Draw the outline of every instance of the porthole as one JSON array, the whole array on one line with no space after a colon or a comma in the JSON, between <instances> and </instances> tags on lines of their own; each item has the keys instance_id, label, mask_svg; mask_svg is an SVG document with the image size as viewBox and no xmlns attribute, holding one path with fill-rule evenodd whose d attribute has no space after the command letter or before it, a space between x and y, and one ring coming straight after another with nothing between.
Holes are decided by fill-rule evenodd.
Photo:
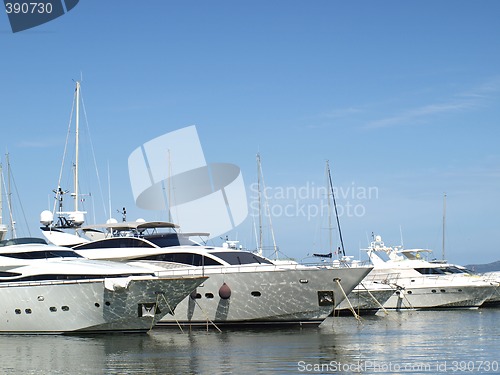
<instances>
[{"instance_id":1,"label":"porthole","mask_svg":"<svg viewBox=\"0 0 500 375\"><path fill-rule=\"evenodd\" d=\"M44 301L44 297L42 296L38 296L37 299L39 301Z\"/></svg>"},{"instance_id":2,"label":"porthole","mask_svg":"<svg viewBox=\"0 0 500 375\"><path fill-rule=\"evenodd\" d=\"M412 294L412 291L408 290L410 291L407 291L407 294Z\"/></svg>"},{"instance_id":3,"label":"porthole","mask_svg":"<svg viewBox=\"0 0 500 375\"><path fill-rule=\"evenodd\" d=\"M215 296L211 293L207 293L206 292L205 297L209 299L213 299L214 297Z\"/></svg>"},{"instance_id":4,"label":"porthole","mask_svg":"<svg viewBox=\"0 0 500 375\"><path fill-rule=\"evenodd\" d=\"M15 309L15 313L17 314L21 314L21 310L19 309Z\"/></svg>"},{"instance_id":5,"label":"porthole","mask_svg":"<svg viewBox=\"0 0 500 375\"><path fill-rule=\"evenodd\" d=\"M261 292L257 291L253 291L252 290L251 295L255 297L259 297L261 296Z\"/></svg>"},{"instance_id":6,"label":"porthole","mask_svg":"<svg viewBox=\"0 0 500 375\"><path fill-rule=\"evenodd\" d=\"M110 306L110 302L108 301L106 301L105 304L106 306Z\"/></svg>"},{"instance_id":7,"label":"porthole","mask_svg":"<svg viewBox=\"0 0 500 375\"><path fill-rule=\"evenodd\" d=\"M52 312L56 312L57 310L57 308L53 306L52 306L48 309Z\"/></svg>"},{"instance_id":8,"label":"porthole","mask_svg":"<svg viewBox=\"0 0 500 375\"><path fill-rule=\"evenodd\" d=\"M31 314L32 312L32 310L28 308L29 309L25 309L25 313L27 314Z\"/></svg>"},{"instance_id":9,"label":"porthole","mask_svg":"<svg viewBox=\"0 0 500 375\"><path fill-rule=\"evenodd\" d=\"M447 291L444 289L439 290L443 293L445 293Z\"/></svg>"},{"instance_id":10,"label":"porthole","mask_svg":"<svg viewBox=\"0 0 500 375\"><path fill-rule=\"evenodd\" d=\"M308 279L300 279L299 281L300 283L304 283L305 284L309 282Z\"/></svg>"},{"instance_id":11,"label":"porthole","mask_svg":"<svg viewBox=\"0 0 500 375\"><path fill-rule=\"evenodd\" d=\"M462 292L463 290L462 289L458 289L458 292Z\"/></svg>"},{"instance_id":12,"label":"porthole","mask_svg":"<svg viewBox=\"0 0 500 375\"><path fill-rule=\"evenodd\" d=\"M436 293L437 292L434 288L432 291L432 293Z\"/></svg>"},{"instance_id":13,"label":"porthole","mask_svg":"<svg viewBox=\"0 0 500 375\"><path fill-rule=\"evenodd\" d=\"M95 303L95 307L99 308L100 306L100 304L99 303Z\"/></svg>"},{"instance_id":14,"label":"porthole","mask_svg":"<svg viewBox=\"0 0 500 375\"><path fill-rule=\"evenodd\" d=\"M64 311L69 311L69 307L67 306L63 306L60 308Z\"/></svg>"}]
</instances>

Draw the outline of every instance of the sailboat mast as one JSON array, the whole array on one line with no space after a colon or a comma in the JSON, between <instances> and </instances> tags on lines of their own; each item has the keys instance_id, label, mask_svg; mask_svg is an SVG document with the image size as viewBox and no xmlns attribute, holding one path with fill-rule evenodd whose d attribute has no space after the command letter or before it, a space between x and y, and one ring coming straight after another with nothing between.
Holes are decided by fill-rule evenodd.
<instances>
[{"instance_id":1,"label":"sailboat mast","mask_svg":"<svg viewBox=\"0 0 500 375\"><path fill-rule=\"evenodd\" d=\"M446 217L446 193L444 193L443 204L443 216L442 241L442 259L445 260L445 235Z\"/></svg>"},{"instance_id":2,"label":"sailboat mast","mask_svg":"<svg viewBox=\"0 0 500 375\"><path fill-rule=\"evenodd\" d=\"M328 174L331 191L333 200L336 217L337 225L339 232L339 234L341 245L342 254L345 256L345 252L342 234L341 231L340 223L337 208L334 192L331 174L330 169L328 164Z\"/></svg>"},{"instance_id":3,"label":"sailboat mast","mask_svg":"<svg viewBox=\"0 0 500 375\"><path fill-rule=\"evenodd\" d=\"M3 223L3 197L4 189L3 170L3 166L1 162L0 163L0 240L4 240L6 233L7 235L7 228Z\"/></svg>"},{"instance_id":4,"label":"sailboat mast","mask_svg":"<svg viewBox=\"0 0 500 375\"><path fill-rule=\"evenodd\" d=\"M75 128L76 126L75 135L76 139L75 148L75 161L74 184L74 188L75 212L78 212L78 199L79 191L78 193L79 173L79 113L80 91L80 83L78 80L76 83L76 115Z\"/></svg>"},{"instance_id":5,"label":"sailboat mast","mask_svg":"<svg viewBox=\"0 0 500 375\"><path fill-rule=\"evenodd\" d=\"M7 191L7 199L9 211L10 221L10 234L11 238L16 238L17 236L13 214L11 182L11 170L9 154L7 152L6 156L7 168L7 182L8 186Z\"/></svg>"},{"instance_id":6,"label":"sailboat mast","mask_svg":"<svg viewBox=\"0 0 500 375\"><path fill-rule=\"evenodd\" d=\"M257 168L258 190L258 194L259 216L259 226L258 251L259 255L262 255L262 226L261 199L261 190L260 186L261 168L260 154L258 152L257 154Z\"/></svg>"},{"instance_id":7,"label":"sailboat mast","mask_svg":"<svg viewBox=\"0 0 500 375\"><path fill-rule=\"evenodd\" d=\"M3 166L1 162L0 163L0 232L3 228L3 183ZM3 239L0 233L0 240L2 240Z\"/></svg>"},{"instance_id":8,"label":"sailboat mast","mask_svg":"<svg viewBox=\"0 0 500 375\"><path fill-rule=\"evenodd\" d=\"M330 196L330 190L329 188L327 194L328 204L328 223L329 243L329 249L332 254L333 254L334 250L333 249L333 243L332 222L332 210ZM327 180L327 184L328 188L330 186L329 179L329 162L327 159L326 164L326 173L325 173Z\"/></svg>"}]
</instances>

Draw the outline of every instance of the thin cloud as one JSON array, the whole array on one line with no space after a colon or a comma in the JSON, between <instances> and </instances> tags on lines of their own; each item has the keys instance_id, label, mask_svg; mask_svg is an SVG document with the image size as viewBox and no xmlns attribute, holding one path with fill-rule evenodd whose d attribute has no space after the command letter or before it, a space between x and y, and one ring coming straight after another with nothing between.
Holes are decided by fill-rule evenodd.
<instances>
[{"instance_id":1,"label":"thin cloud","mask_svg":"<svg viewBox=\"0 0 500 375\"><path fill-rule=\"evenodd\" d=\"M59 146L61 143L54 140L29 140L25 141L22 141L16 144L20 148L51 148L55 146Z\"/></svg>"},{"instance_id":2,"label":"thin cloud","mask_svg":"<svg viewBox=\"0 0 500 375\"><path fill-rule=\"evenodd\" d=\"M363 127L366 129L375 129L408 124L410 122L421 120L433 115L447 113L453 113L478 107L478 105L475 101L469 100L470 101L453 102L436 104L432 104L406 111L394 116L370 122Z\"/></svg>"},{"instance_id":3,"label":"thin cloud","mask_svg":"<svg viewBox=\"0 0 500 375\"><path fill-rule=\"evenodd\" d=\"M353 107L348 107L350 108L339 109L333 110L329 112L323 114L321 117L329 119L333 119L342 118L356 114L362 113L364 111L359 108Z\"/></svg>"},{"instance_id":4,"label":"thin cloud","mask_svg":"<svg viewBox=\"0 0 500 375\"><path fill-rule=\"evenodd\" d=\"M489 81L469 91L458 94L455 99L452 99L446 102L435 104L431 104L405 111L398 114L381 119L369 122L362 127L365 129L376 129L397 126L404 126L411 122L422 121L433 115L455 113L470 110L474 110L483 106L485 101L494 94L500 91L500 77L494 77Z\"/></svg>"}]
</instances>

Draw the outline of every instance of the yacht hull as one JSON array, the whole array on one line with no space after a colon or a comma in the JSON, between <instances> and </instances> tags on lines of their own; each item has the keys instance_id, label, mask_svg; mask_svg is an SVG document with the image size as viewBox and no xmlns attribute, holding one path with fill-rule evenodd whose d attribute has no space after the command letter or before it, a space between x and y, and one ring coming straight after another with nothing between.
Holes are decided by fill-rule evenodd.
<instances>
[{"instance_id":1,"label":"yacht hull","mask_svg":"<svg viewBox=\"0 0 500 375\"><path fill-rule=\"evenodd\" d=\"M173 316L167 315L159 321L157 326L171 326L184 325L205 327L211 323L218 325L302 325L306 324L319 325L332 313L333 309L369 272L371 268L345 268L333 269L310 267L291 269L258 266L260 267L243 267L232 271L228 268L211 269L207 267L204 272L208 279L178 305Z\"/></svg>"},{"instance_id":2,"label":"yacht hull","mask_svg":"<svg viewBox=\"0 0 500 375\"><path fill-rule=\"evenodd\" d=\"M2 283L0 290L0 333L40 334L87 333L106 332L147 332L156 324L159 319L170 313L180 301L206 279L195 277L177 278L133 277L131 278L68 281L34 282Z\"/></svg>"},{"instance_id":3,"label":"yacht hull","mask_svg":"<svg viewBox=\"0 0 500 375\"><path fill-rule=\"evenodd\" d=\"M387 301L384 305L384 308L389 309L401 310L410 309L438 309L461 308L477 308L490 298L494 291L490 285L463 285L459 286L443 285L444 286L434 285L435 286L410 287L396 291Z\"/></svg>"}]
</instances>

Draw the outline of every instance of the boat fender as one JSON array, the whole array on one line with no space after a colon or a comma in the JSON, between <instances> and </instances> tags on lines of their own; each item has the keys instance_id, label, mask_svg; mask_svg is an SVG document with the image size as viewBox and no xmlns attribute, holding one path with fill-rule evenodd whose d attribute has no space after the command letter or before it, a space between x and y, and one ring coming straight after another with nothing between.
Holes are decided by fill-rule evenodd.
<instances>
[{"instance_id":1,"label":"boat fender","mask_svg":"<svg viewBox=\"0 0 500 375\"><path fill-rule=\"evenodd\" d=\"M231 290L227 284L225 283L223 283L219 290L219 294L220 298L225 300L230 298L231 294Z\"/></svg>"}]
</instances>

